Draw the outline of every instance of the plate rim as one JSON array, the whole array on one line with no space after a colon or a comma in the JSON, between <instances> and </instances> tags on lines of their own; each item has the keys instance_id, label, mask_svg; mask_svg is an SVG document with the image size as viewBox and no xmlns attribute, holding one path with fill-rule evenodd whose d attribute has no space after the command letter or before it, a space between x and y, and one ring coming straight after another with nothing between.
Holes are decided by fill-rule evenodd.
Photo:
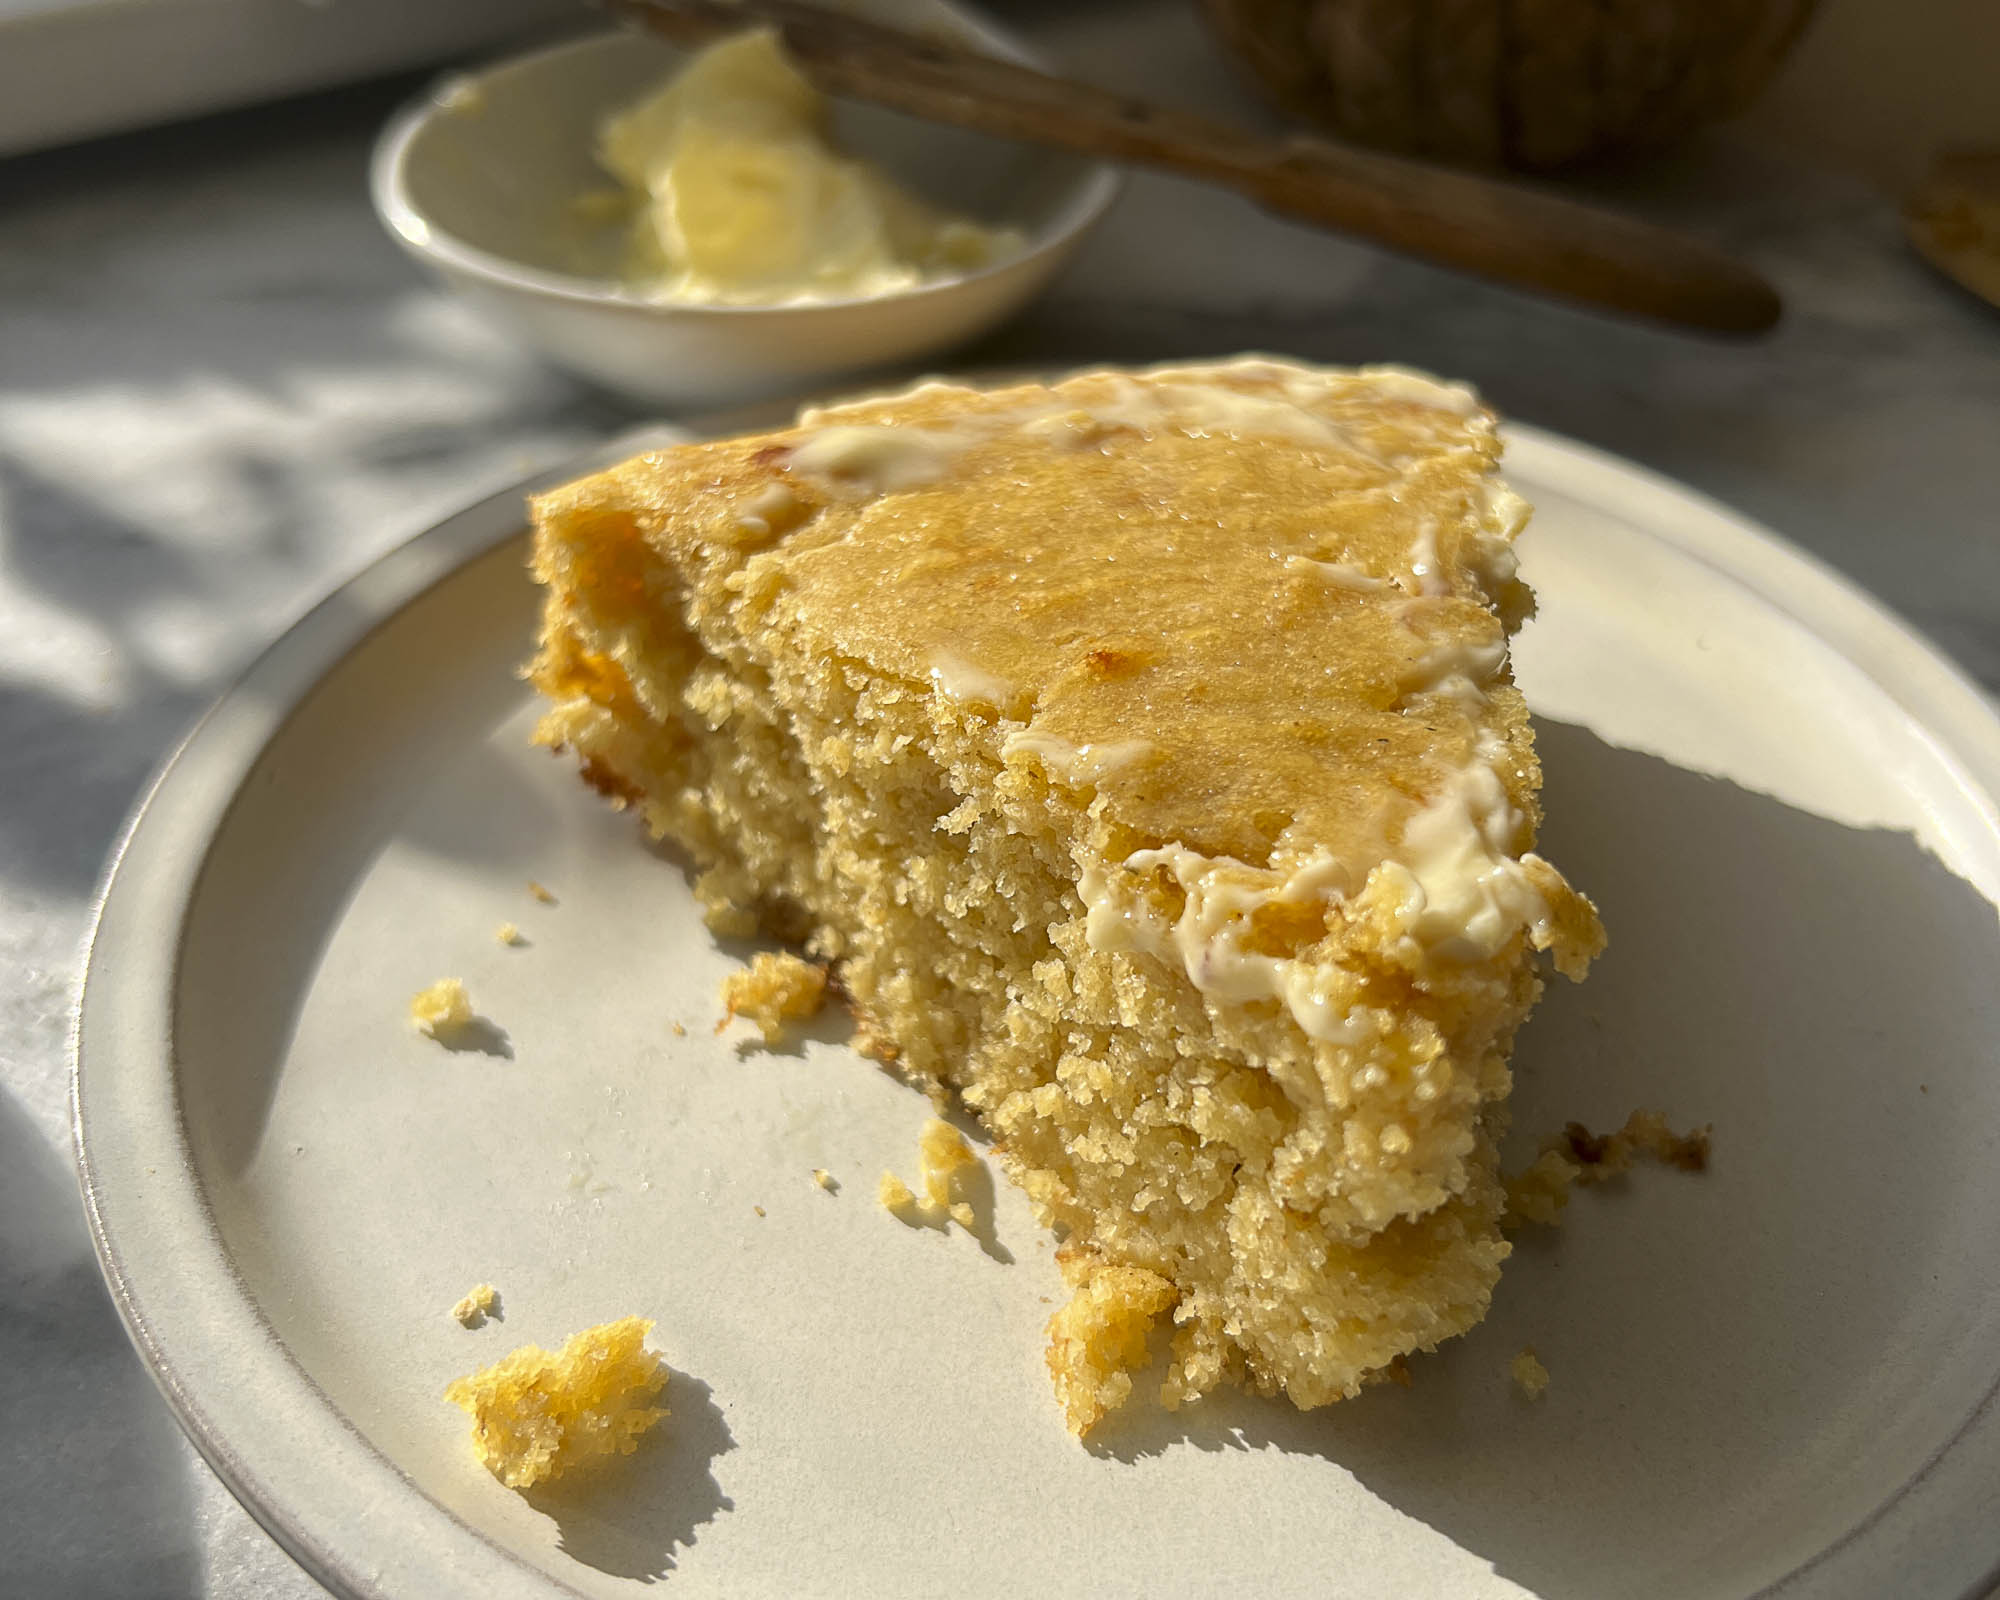
<instances>
[{"instance_id":1,"label":"plate rim","mask_svg":"<svg viewBox=\"0 0 2000 1600\"><path fill-rule=\"evenodd\" d=\"M555 1575L504 1548L415 1486L328 1399L271 1327L234 1268L193 1165L176 1085L173 1001L186 910L243 780L318 684L402 611L467 565L522 534L521 498L656 445L718 432L699 418L684 426L647 425L481 498L402 542L337 583L253 659L180 740L142 791L100 877L70 1032L72 1142L92 1244L126 1332L190 1441L247 1510L305 1571L337 1595L370 1600L479 1588L498 1597L581 1593ZM1519 474L1581 485L1583 496L1631 507L1635 529L1698 561L1833 648L1929 734L1978 785L1988 823L2000 834L2000 707L1897 613L1808 551L1707 495L1611 453L1526 424L1502 425L1509 461ZM2000 1457L1999 1377L1905 1484L1831 1543L1758 1592L1758 1598L1876 1593L1921 1571L1926 1532L1939 1525L1972 1527L1979 1503L1969 1451L1975 1445ZM252 1386L319 1406L317 1479L303 1460L252 1462L203 1402L216 1376L186 1350L248 1339ZM2000 1539L1958 1594L1983 1595L2000 1580ZM172 1266L139 1260L150 1237L163 1232L177 1243ZM400 1514L377 1521L366 1513L388 1500ZM138 1080L120 1057L129 1049L142 1056ZM135 960L114 963L136 939Z\"/></svg>"}]
</instances>

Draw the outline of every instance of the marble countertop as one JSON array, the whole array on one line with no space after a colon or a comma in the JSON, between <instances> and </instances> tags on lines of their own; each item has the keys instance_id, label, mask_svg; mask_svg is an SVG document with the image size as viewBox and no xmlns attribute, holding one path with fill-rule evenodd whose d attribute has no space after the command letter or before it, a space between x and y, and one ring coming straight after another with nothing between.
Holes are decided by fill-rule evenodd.
<instances>
[{"instance_id":1,"label":"marble countertop","mask_svg":"<svg viewBox=\"0 0 2000 1600\"><path fill-rule=\"evenodd\" d=\"M0 1490L0 1594L302 1597L319 1592L233 1502L182 1438L128 1346L95 1269L77 1201L67 1131L68 1029L96 879L146 776L243 663L331 585L446 512L634 420L620 405L537 366L427 283L379 231L365 201L364 162L373 131L411 84L406 80L0 164L0 1107ZM1762 520L1880 596L1994 690L2000 683L2000 316L1934 277L1903 247L1892 210L1866 188L1723 136L1619 191L1620 202L1730 244L1776 279L1791 310L1775 338L1745 346L1700 342L1531 301L1272 220L1225 196L1142 177L1050 296L969 363L1149 359L1262 348L1335 361L1398 360L1475 380L1504 412L1634 458ZM1051 48L1096 74L1211 106L1235 93L1177 8L1133 28L1127 7L1075 16L1049 5L1034 13Z\"/></svg>"}]
</instances>

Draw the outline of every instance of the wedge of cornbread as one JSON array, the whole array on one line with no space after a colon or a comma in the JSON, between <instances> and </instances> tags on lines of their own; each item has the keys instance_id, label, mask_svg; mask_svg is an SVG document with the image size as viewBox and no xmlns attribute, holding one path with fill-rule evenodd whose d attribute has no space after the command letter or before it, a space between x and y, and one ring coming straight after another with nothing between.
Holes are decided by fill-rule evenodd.
<instances>
[{"instance_id":1,"label":"wedge of cornbread","mask_svg":"<svg viewBox=\"0 0 2000 1600\"><path fill-rule=\"evenodd\" d=\"M551 703L538 737L579 756L587 778L694 854L700 899L718 930L774 932L831 964L871 1050L984 1119L1007 1171L1057 1231L1075 1298L1053 1322L1050 1365L1071 1426L1082 1432L1127 1394L1156 1318L1176 1323L1163 1398L1171 1406L1229 1380L1318 1407L1480 1320L1505 1255L1496 1160L1513 1034L1541 991L1535 951L1577 977L1603 940L1593 908L1533 851L1539 770L1506 639L1531 608L1510 548L1528 508L1500 482L1494 421L1469 391L1397 369L1341 371L1249 359L979 390L942 383L805 413L794 428L649 453L537 500L534 570L549 592L533 679Z\"/></svg>"}]
</instances>

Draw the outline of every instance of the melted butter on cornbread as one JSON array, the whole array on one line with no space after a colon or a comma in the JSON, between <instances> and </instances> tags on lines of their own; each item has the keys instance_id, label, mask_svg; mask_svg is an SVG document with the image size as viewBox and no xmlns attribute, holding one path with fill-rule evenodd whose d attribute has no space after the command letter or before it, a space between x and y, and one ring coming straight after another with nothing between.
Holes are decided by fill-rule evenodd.
<instances>
[{"instance_id":1,"label":"melted butter on cornbread","mask_svg":"<svg viewBox=\"0 0 2000 1600\"><path fill-rule=\"evenodd\" d=\"M1368 863L1416 806L1380 803L1385 774L1447 774L1475 763L1478 727L1459 704L1428 706L1439 648L1471 634L1492 645L1485 683L1505 700L1493 759L1516 813L1531 817L1533 759L1512 685L1499 677L1505 634L1489 606L1521 607L1526 597L1510 575L1488 594L1497 564L1487 546L1511 542L1521 511L1480 493L1476 477L1499 457L1490 421L1457 390L1399 373L1345 376L1245 361L1213 369L1162 369L1145 385L1124 374L1086 374L1059 385L982 393L935 384L894 400L807 412L780 465L815 515L743 571L743 587L783 586L775 605L821 647L1023 716L1012 758L1147 740L1149 756L1096 772L1087 780L1131 833L1289 876L1290 859L1319 850ZM846 442L893 406L904 445L885 471L880 448L857 453ZM1218 561L1209 534L1251 520L1262 548ZM1292 563L1329 562L1386 584L1368 591ZM1051 449L1068 454L1059 483L1034 474L1032 456ZM1274 676L1297 704L1282 726L1266 715ZM1426 550L1447 590L1417 604ZM1080 442L1060 439L1037 423L1080 418ZM1223 462L1205 441L1219 434L1237 445ZM1075 507L1091 507L1089 537L1080 537Z\"/></svg>"},{"instance_id":2,"label":"melted butter on cornbread","mask_svg":"<svg viewBox=\"0 0 2000 1600\"><path fill-rule=\"evenodd\" d=\"M871 403L807 412L783 470L839 497L913 497L968 477L993 485L995 515L985 527L898 505L895 534L882 538L865 505L789 541L784 572L827 650L890 662L962 699L1027 714L1002 744L1005 759L1036 764L1052 782L1093 788L1128 829L1164 840L1115 860L1079 862L1092 946L1176 959L1196 986L1225 1004L1277 998L1313 1036L1342 1040L1369 1026L1349 986L1301 961L1243 949L1259 925L1376 888L1405 923L1408 964L1492 955L1523 930L1538 949L1558 943L1543 864L1520 848L1532 831L1531 752L1519 714L1482 727L1493 693L1516 700L1495 605L1518 600L1509 545L1527 508L1463 471L1498 458L1490 422L1467 390L1392 368L1341 376L1249 360L1222 368L1088 374L1056 387L979 396L938 386L958 404L949 426L870 425ZM1114 513L1084 541L1049 507L1023 502L1001 475L1036 440L1094 453L1082 492ZM1174 504L1164 506L1119 440L1167 437L1230 436L1251 459L1219 477L1168 475ZM1217 563L1197 530L1240 515L1245 476L1269 561ZM1274 727L1261 714L1273 674L1300 693L1302 714ZM1397 794L1384 776L1428 772L1423 795Z\"/></svg>"},{"instance_id":3,"label":"melted butter on cornbread","mask_svg":"<svg viewBox=\"0 0 2000 1600\"><path fill-rule=\"evenodd\" d=\"M978 391L944 384L806 413L796 428L642 458L540 502L537 568L553 592L537 681L556 702L543 730L704 862L697 888L718 926L804 925L814 954L837 961L868 1042L920 1080L953 1085L993 1129L1007 1170L1096 1271L1131 1269L1169 1283L1171 1294L1095 1296L1052 1331L1052 1370L1079 1429L1118 1399L1127 1333L1170 1301L1178 1328L1167 1395L1185 1399L1229 1379L1319 1406L1479 1320L1505 1253L1495 1161L1512 1033L1541 988L1528 953L1542 947L1575 976L1602 942L1592 907L1532 852L1539 770L1504 642L1531 605L1510 553L1527 508L1498 481L1494 422L1466 390L1390 368L1343 373L1251 359ZM1116 1321L1118 1362L1096 1342Z\"/></svg>"}]
</instances>

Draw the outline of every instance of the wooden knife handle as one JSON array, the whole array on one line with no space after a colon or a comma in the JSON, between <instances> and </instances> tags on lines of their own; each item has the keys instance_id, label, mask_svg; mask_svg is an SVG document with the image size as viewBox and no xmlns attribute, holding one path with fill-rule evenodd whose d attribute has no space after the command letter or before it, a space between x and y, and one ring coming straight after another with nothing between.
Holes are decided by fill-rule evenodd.
<instances>
[{"instance_id":1,"label":"wooden knife handle","mask_svg":"<svg viewBox=\"0 0 2000 1600\"><path fill-rule=\"evenodd\" d=\"M816 84L832 93L880 104L924 119L1204 180L1234 190L1275 212L1370 239L1401 252L1520 287L1714 333L1748 335L1771 329L1782 312L1778 294L1753 268L1684 235L1520 185L1320 140L1263 138L1195 115L1056 77L945 40L889 28L794 0L606 0L609 9L681 44L695 44L760 23L778 28L789 53Z\"/></svg>"}]
</instances>

